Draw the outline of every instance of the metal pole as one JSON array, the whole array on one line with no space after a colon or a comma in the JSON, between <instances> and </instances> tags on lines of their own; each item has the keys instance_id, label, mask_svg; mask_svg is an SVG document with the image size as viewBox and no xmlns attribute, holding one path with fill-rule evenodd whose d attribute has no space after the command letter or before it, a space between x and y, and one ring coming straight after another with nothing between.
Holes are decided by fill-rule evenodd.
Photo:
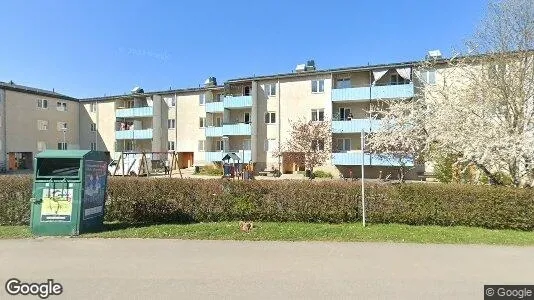
<instances>
[{"instance_id":1,"label":"metal pole","mask_svg":"<svg viewBox=\"0 0 534 300\"><path fill-rule=\"evenodd\" d=\"M365 171L364 173L365 157L365 150L364 152L365 146L364 148L365 142L365 133L363 129L362 128L361 135L361 139L362 159L361 174L362 176L361 180L362 208L362 224L364 228L366 225L366 221L365 202L365 192L364 179Z\"/></svg>"},{"instance_id":2,"label":"metal pole","mask_svg":"<svg viewBox=\"0 0 534 300\"><path fill-rule=\"evenodd\" d=\"M66 150L66 131L67 130L63 129L63 143L62 147L63 149L61 150Z\"/></svg>"}]
</instances>

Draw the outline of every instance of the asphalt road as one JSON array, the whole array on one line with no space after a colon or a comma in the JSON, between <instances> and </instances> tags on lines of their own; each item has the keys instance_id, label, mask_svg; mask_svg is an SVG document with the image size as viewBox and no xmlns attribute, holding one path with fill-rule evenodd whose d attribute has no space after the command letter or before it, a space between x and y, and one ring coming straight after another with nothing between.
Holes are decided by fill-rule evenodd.
<instances>
[{"instance_id":1,"label":"asphalt road","mask_svg":"<svg viewBox=\"0 0 534 300\"><path fill-rule=\"evenodd\" d=\"M52 296L48 299L314 299L483 299L483 284L534 284L534 247L512 247L429 245L374 243L268 242L153 240L122 240L59 238L44 238L27 240L0 240L0 278L3 286L9 278L15 277L25 282L45 282L49 277L62 284L64 291L61 296ZM0 299L11 299L4 287L0 290ZM16 299L37 299L37 297L16 297Z\"/></svg>"}]
</instances>

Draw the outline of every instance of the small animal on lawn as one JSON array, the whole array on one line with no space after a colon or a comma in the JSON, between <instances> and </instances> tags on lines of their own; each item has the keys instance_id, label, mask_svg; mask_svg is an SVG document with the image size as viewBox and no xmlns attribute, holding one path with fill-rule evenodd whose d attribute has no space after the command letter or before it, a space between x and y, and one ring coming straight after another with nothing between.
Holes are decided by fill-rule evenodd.
<instances>
[{"instance_id":1,"label":"small animal on lawn","mask_svg":"<svg viewBox=\"0 0 534 300\"><path fill-rule=\"evenodd\" d=\"M239 224L240 230L244 232L250 232L253 228L253 222L251 221L246 222L244 221L240 221Z\"/></svg>"}]
</instances>

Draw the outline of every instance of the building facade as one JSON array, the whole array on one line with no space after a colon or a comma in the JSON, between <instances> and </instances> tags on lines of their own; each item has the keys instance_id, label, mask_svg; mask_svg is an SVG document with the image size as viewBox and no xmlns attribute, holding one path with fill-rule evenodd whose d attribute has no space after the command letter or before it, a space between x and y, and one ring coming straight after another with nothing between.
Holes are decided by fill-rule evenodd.
<instances>
[{"instance_id":1,"label":"building facade","mask_svg":"<svg viewBox=\"0 0 534 300\"><path fill-rule=\"evenodd\" d=\"M365 164L367 176L373 178L395 172L396 163L368 153L362 155L361 132L370 133L379 128L380 121L371 119L369 112L373 104L382 99L409 100L415 96L418 85L414 72L415 62L323 70L316 70L312 60L290 73L228 80L224 85L218 85L215 78L209 77L204 87L148 92L136 87L130 94L82 99L78 100L51 92L39 90L41 94L25 93L11 89L0 89L0 127L3 119L6 125L0 135L0 149L6 148L5 160L0 154L0 167L3 160L9 169L10 156L14 153L35 153L56 145L60 147L65 130L61 131L60 122L68 123L67 149L81 148L109 152L111 158L116 158L122 152L143 152L155 155L169 151L178 153L180 168L220 163L226 153L235 153L242 162L255 162L257 171L278 169L283 173L303 171L304 167L298 159L293 161L285 153L275 156L284 142L290 138L290 122L299 119L318 121L332 121L332 158L319 169L346 176L360 174L361 166ZM36 127L35 133L17 131L17 129ZM26 121L17 117L24 111L28 112ZM57 123L57 131L47 128ZM63 102L68 103L66 111L62 111ZM47 108L42 108L44 99L48 101ZM47 121L46 131L41 121ZM21 134L29 134L30 139Z\"/></svg>"},{"instance_id":2,"label":"building facade","mask_svg":"<svg viewBox=\"0 0 534 300\"><path fill-rule=\"evenodd\" d=\"M79 149L79 103L77 99L60 94L53 91L49 91L17 85L11 82L7 83L0 82L0 170L32 169L35 154L46 149Z\"/></svg>"}]
</instances>

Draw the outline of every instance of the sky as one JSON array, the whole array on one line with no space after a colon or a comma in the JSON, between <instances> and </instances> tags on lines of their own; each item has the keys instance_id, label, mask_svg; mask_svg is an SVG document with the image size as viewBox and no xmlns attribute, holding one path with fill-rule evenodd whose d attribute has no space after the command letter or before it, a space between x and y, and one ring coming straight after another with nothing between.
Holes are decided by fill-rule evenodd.
<instances>
[{"instance_id":1,"label":"sky","mask_svg":"<svg viewBox=\"0 0 534 300\"><path fill-rule=\"evenodd\" d=\"M428 50L439 49L445 57L454 49L460 48L482 18L487 4L485 0L415 0L289 1L235 1L109 0L76 1L62 0L2 0L2 32L0 36L0 80L50 90L78 98L123 94L138 86L148 91L195 87L201 86L207 77L214 76L220 85L227 79L292 72L297 65L313 58L318 69L323 69L409 61L422 59Z\"/></svg>"}]
</instances>

